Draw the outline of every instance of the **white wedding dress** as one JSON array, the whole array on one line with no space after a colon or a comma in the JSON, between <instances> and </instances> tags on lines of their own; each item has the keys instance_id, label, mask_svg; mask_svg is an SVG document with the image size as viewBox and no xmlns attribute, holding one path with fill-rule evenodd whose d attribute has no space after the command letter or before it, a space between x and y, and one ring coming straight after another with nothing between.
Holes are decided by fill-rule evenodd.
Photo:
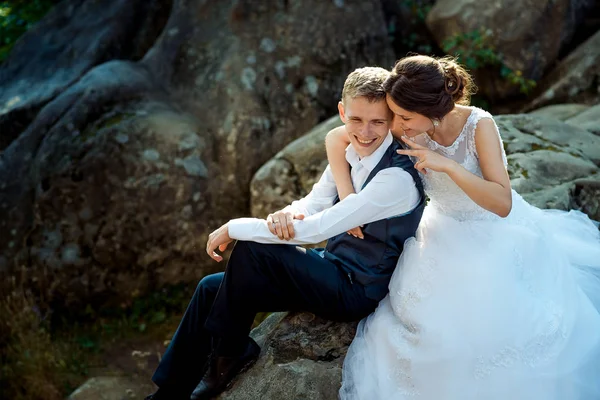
<instances>
[{"instance_id":1,"label":"white wedding dress","mask_svg":"<svg viewBox=\"0 0 600 400\"><path fill-rule=\"evenodd\" d=\"M340 398L344 400L397 400L406 399L453 400L598 400L600 394L600 235L596 224L580 211L541 210L528 204L514 190L512 211L507 218L501 218L479 207L445 174L429 171L422 176L429 201L415 238L408 239L389 286L390 293L382 300L374 313L360 322L357 333L345 360ZM474 141L475 126L481 118L492 118L489 113L473 107L472 112L456 143L448 147L441 146L424 134L414 140L456 161L475 174L482 177Z\"/></svg>"}]
</instances>

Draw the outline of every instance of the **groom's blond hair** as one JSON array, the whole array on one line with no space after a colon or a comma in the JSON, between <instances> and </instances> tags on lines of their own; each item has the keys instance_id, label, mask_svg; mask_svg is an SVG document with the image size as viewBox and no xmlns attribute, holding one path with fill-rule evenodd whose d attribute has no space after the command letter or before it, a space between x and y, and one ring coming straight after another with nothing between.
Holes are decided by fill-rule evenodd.
<instances>
[{"instance_id":1,"label":"groom's blond hair","mask_svg":"<svg viewBox=\"0 0 600 400\"><path fill-rule=\"evenodd\" d=\"M352 99L358 97L366 97L371 103L385 99L386 93L383 86L384 81L389 77L390 72L381 67L363 67L355 70L349 74L345 81L342 93L342 103L347 99Z\"/></svg>"}]
</instances>

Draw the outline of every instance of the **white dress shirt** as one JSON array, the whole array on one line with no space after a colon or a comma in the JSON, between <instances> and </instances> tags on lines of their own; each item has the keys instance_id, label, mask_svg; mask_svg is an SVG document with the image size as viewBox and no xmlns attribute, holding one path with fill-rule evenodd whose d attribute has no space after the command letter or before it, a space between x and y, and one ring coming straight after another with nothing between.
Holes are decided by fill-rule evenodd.
<instances>
[{"instance_id":1,"label":"white dress shirt","mask_svg":"<svg viewBox=\"0 0 600 400\"><path fill-rule=\"evenodd\" d=\"M346 159L352 167L351 176L356 193L350 195L340 202L333 204L337 195L337 189L329 164L320 179L313 187L311 192L305 197L292 203L284 210L306 215L304 220L293 220L295 238L290 240L280 239L269 231L266 220L254 218L239 218L230 221L228 227L229 235L232 239L265 243L292 244L296 245L317 243L361 225L388 218L405 214L413 210L419 204L420 196L412 176L401 168L395 167L386 168L378 172L366 186L362 188L371 171L375 168L392 142L392 136L389 132L381 145L372 154L361 159L351 144L346 150Z\"/></svg>"}]
</instances>

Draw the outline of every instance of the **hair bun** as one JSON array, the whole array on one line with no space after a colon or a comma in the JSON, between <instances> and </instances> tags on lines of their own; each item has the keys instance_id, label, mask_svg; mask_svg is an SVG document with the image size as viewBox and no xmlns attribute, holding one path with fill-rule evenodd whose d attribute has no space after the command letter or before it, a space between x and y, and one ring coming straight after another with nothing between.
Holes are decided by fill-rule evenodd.
<instances>
[{"instance_id":1,"label":"hair bun","mask_svg":"<svg viewBox=\"0 0 600 400\"><path fill-rule=\"evenodd\" d=\"M461 90L462 82L461 78L455 71L451 71L445 70L445 90L449 95L453 96L457 94Z\"/></svg>"}]
</instances>

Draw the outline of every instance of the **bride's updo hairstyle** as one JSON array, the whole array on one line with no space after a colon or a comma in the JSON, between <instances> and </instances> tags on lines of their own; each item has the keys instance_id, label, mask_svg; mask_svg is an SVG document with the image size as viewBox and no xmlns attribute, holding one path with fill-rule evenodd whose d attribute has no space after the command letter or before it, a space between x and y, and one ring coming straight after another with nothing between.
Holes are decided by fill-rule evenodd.
<instances>
[{"instance_id":1,"label":"bride's updo hairstyle","mask_svg":"<svg viewBox=\"0 0 600 400\"><path fill-rule=\"evenodd\" d=\"M475 92L476 88L470 74L452 57L437 58L421 55L415 55L400 59L395 65L390 75L384 83L384 89L397 105L409 111L421 114L433 120L440 120L453 109L455 104L469 105L471 95Z\"/></svg>"}]
</instances>

